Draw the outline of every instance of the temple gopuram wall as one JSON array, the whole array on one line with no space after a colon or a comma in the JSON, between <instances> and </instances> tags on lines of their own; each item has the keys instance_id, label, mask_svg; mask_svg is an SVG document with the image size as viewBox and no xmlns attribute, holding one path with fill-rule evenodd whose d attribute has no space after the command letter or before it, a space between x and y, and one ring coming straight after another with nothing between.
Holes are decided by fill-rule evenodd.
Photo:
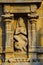
<instances>
[{"instance_id":1,"label":"temple gopuram wall","mask_svg":"<svg viewBox=\"0 0 43 65\"><path fill-rule=\"evenodd\" d=\"M39 0L32 0L34 1L30 0L4 0L4 3L3 0L0 0L0 65L43 65L43 1Z\"/></svg>"}]
</instances>

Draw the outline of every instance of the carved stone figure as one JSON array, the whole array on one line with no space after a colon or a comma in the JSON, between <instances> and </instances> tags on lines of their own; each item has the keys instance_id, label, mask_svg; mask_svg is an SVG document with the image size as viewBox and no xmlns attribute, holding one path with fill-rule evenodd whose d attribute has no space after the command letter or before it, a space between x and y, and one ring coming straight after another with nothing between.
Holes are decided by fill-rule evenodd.
<instances>
[{"instance_id":1,"label":"carved stone figure","mask_svg":"<svg viewBox=\"0 0 43 65\"><path fill-rule=\"evenodd\" d=\"M26 36L27 32L26 34L26 29L24 20L20 17L18 20L17 25L16 31L14 36L14 40L16 40L14 44L15 44L15 48L21 51L26 51L27 40Z\"/></svg>"}]
</instances>

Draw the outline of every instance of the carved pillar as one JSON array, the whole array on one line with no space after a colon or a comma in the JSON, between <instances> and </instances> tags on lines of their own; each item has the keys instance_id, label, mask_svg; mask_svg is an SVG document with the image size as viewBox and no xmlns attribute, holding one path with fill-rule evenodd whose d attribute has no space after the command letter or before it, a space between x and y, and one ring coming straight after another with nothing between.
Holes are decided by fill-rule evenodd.
<instances>
[{"instance_id":1,"label":"carved pillar","mask_svg":"<svg viewBox=\"0 0 43 65\"><path fill-rule=\"evenodd\" d=\"M36 22L37 20L36 19L38 18L38 14L36 13L37 7L36 5L31 5L30 10L31 11L30 14L28 14L29 21L28 22L30 22L30 29L28 26L28 33L29 45L29 53L30 51L29 55L30 63L34 60L38 59L37 58L37 54L36 51L37 53L36 48L36 30L37 32L36 27ZM29 27L29 23L28 24Z\"/></svg>"},{"instance_id":2,"label":"carved pillar","mask_svg":"<svg viewBox=\"0 0 43 65\"><path fill-rule=\"evenodd\" d=\"M32 55L33 60L35 58L37 58L36 49L36 22L33 18L33 20L31 19L30 23L31 21L31 44L30 48L31 48L30 52L33 52L34 56L34 58ZM35 54L34 55L34 53L35 53Z\"/></svg>"},{"instance_id":3,"label":"carved pillar","mask_svg":"<svg viewBox=\"0 0 43 65\"><path fill-rule=\"evenodd\" d=\"M4 20L6 24L6 43L5 48L5 52L13 52L13 40L14 28L14 21L13 17L14 19L13 14L7 13L4 14L6 15L2 15L4 18Z\"/></svg>"}]
</instances>

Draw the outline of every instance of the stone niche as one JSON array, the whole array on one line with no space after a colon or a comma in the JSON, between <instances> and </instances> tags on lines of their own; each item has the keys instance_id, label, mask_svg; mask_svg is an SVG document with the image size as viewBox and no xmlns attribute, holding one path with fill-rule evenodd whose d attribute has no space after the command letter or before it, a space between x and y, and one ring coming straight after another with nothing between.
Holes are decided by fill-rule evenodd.
<instances>
[{"instance_id":1,"label":"stone niche","mask_svg":"<svg viewBox=\"0 0 43 65\"><path fill-rule=\"evenodd\" d=\"M35 27L36 23L36 19L38 19L38 13L37 15L36 10L40 7L41 1L42 0L3 0L5 1L1 0L0 1L0 3L4 3L2 4L3 8L3 14L1 16L3 20L2 23L4 20L5 26L5 31L4 31L6 35L5 34L6 38L5 41L6 39L5 44L5 49L2 53L4 52L4 58L5 56L4 60L6 64L3 65L7 65L7 63L22 62L26 62L27 65L28 64L27 61L28 62L32 61L30 60L33 59L33 55L35 59L37 58L36 49L36 45L35 47L36 43L35 45L36 39L36 27L35 29L36 25ZM15 63L15 65L21 64L19 63ZM32 30L31 28L32 26ZM30 44L30 48L29 46ZM23 64L25 65L25 63Z\"/></svg>"}]
</instances>

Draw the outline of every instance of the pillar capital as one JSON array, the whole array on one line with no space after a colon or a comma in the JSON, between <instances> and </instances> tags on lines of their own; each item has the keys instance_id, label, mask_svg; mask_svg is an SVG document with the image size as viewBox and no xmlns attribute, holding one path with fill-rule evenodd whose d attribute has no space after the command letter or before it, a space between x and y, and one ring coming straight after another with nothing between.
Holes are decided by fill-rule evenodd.
<instances>
[{"instance_id":1,"label":"pillar capital","mask_svg":"<svg viewBox=\"0 0 43 65\"><path fill-rule=\"evenodd\" d=\"M37 13L30 13L29 15L28 13L28 18L31 19L38 19L38 17L39 17Z\"/></svg>"},{"instance_id":2,"label":"pillar capital","mask_svg":"<svg viewBox=\"0 0 43 65\"><path fill-rule=\"evenodd\" d=\"M6 13L5 14L0 16L2 16L3 19L4 17L4 21L7 22L11 22L14 17L14 14Z\"/></svg>"}]
</instances>

